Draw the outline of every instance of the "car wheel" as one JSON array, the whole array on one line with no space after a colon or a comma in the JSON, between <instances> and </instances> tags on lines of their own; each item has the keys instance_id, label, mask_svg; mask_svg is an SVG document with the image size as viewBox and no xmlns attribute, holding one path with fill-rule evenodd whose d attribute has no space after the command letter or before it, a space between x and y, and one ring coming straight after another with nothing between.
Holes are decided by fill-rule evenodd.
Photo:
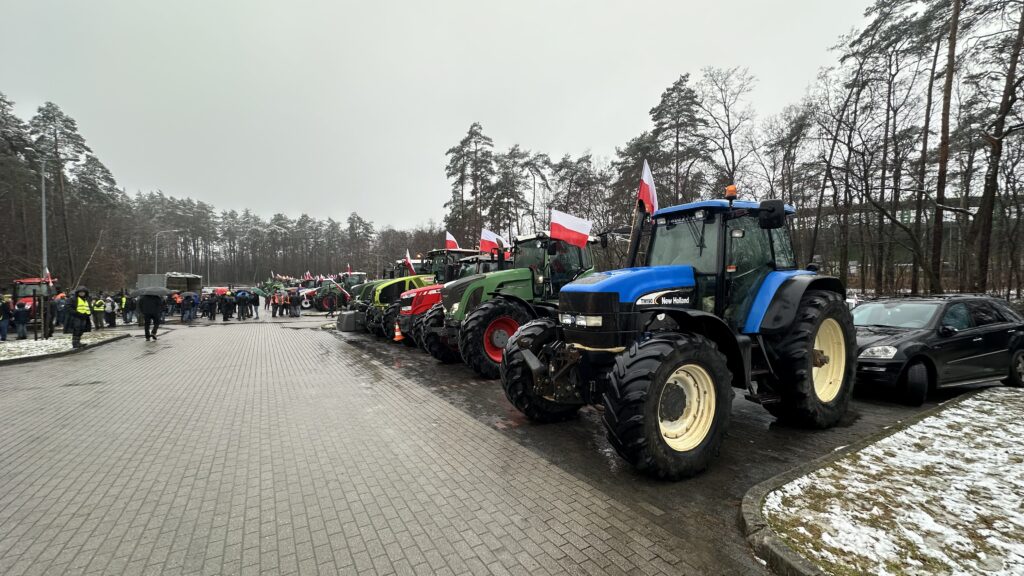
<instances>
[{"instance_id":1,"label":"car wheel","mask_svg":"<svg viewBox=\"0 0 1024 576\"><path fill-rule=\"evenodd\" d=\"M921 362L916 362L909 367L904 375L900 388L901 401L905 404L911 406L921 406L927 398L928 392L930 388L930 378L927 366Z\"/></svg>"},{"instance_id":2,"label":"car wheel","mask_svg":"<svg viewBox=\"0 0 1024 576\"><path fill-rule=\"evenodd\" d=\"M1007 386L1016 387L1024 387L1024 349L1018 349L1013 353L1011 357L1009 373L1007 379L1003 381Z\"/></svg>"}]
</instances>

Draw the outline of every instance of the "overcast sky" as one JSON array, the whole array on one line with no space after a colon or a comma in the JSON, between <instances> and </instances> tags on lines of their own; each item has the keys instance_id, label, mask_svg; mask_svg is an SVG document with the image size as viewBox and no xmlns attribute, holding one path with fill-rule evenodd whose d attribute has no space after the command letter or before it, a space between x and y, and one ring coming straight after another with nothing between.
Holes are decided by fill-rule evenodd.
<instances>
[{"instance_id":1,"label":"overcast sky","mask_svg":"<svg viewBox=\"0 0 1024 576\"><path fill-rule=\"evenodd\" d=\"M751 100L760 115L771 115L801 98L819 69L836 61L829 48L861 21L868 0L813 0L623 1L591 0L270 1L0 0L0 35L5 52L0 61L0 86L26 120L43 101L52 100L77 120L89 144L129 193L157 189L210 202L219 208L251 208L265 217L277 212L343 219L354 210L378 225L409 226L441 219L450 188L444 176L445 151L462 137L471 122L479 121L500 150L516 144L557 157L591 151L600 158L612 158L615 148L649 127L648 112L663 90L682 73L698 74L702 66L747 66L759 81Z\"/></svg>"}]
</instances>

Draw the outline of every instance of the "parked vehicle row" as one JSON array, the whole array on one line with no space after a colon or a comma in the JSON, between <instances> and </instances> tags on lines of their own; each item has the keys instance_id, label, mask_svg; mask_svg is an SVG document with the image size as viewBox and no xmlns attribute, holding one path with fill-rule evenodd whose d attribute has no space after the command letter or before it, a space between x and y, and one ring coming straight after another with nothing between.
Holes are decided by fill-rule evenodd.
<instances>
[{"instance_id":1,"label":"parked vehicle row","mask_svg":"<svg viewBox=\"0 0 1024 576\"><path fill-rule=\"evenodd\" d=\"M585 405L597 406L614 450L640 471L664 479L681 479L704 471L717 454L730 423L732 402L737 389L779 419L795 425L818 429L836 426L847 412L856 380L896 385L907 402L921 403L931 388L1001 377L1018 386L1024 378L1024 319L1002 301L982 297L952 297L869 302L851 310L841 281L797 266L786 224L794 209L776 200L757 202L736 201L734 192L725 199L695 202L647 213L639 202L632 229L627 268L596 273L591 247L606 240L595 236L577 246L546 232L515 238L507 261L503 247L491 255L439 249L430 253L431 273L366 283L353 289L353 306L366 330L422 350L442 363L464 362L483 379L499 379L509 401L530 420L555 423L572 417Z\"/></svg>"}]
</instances>

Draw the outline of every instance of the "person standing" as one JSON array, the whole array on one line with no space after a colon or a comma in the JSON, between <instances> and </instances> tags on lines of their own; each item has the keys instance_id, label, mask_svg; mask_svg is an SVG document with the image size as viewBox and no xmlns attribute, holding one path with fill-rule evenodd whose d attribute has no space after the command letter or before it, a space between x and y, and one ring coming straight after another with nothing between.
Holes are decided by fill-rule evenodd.
<instances>
[{"instance_id":1,"label":"person standing","mask_svg":"<svg viewBox=\"0 0 1024 576\"><path fill-rule=\"evenodd\" d=\"M78 287L69 302L67 307L72 334L72 347L76 349L82 347L81 340L82 334L89 330L91 313L91 304L88 291L85 287Z\"/></svg>"},{"instance_id":2,"label":"person standing","mask_svg":"<svg viewBox=\"0 0 1024 576\"><path fill-rule=\"evenodd\" d=\"M117 308L117 304L115 300L112 296L107 296L104 301L105 310L104 311L106 326L111 328L116 327Z\"/></svg>"},{"instance_id":3,"label":"person standing","mask_svg":"<svg viewBox=\"0 0 1024 576\"><path fill-rule=\"evenodd\" d=\"M280 307L280 294L276 291L274 291L270 299L271 300L272 312L272 318L276 318L278 315Z\"/></svg>"},{"instance_id":4,"label":"person standing","mask_svg":"<svg viewBox=\"0 0 1024 576\"><path fill-rule=\"evenodd\" d=\"M92 303L92 315L93 327L98 330L103 328L103 319L106 307L102 292Z\"/></svg>"},{"instance_id":5,"label":"person standing","mask_svg":"<svg viewBox=\"0 0 1024 576\"><path fill-rule=\"evenodd\" d=\"M328 311L327 317L332 319L335 315L337 303L337 298L334 294L328 293L324 298L324 306Z\"/></svg>"},{"instance_id":6,"label":"person standing","mask_svg":"<svg viewBox=\"0 0 1024 576\"><path fill-rule=\"evenodd\" d=\"M27 326L30 315L30 311L26 306L24 302L18 302L13 314L13 318L18 340L23 340L27 338Z\"/></svg>"},{"instance_id":7,"label":"person standing","mask_svg":"<svg viewBox=\"0 0 1024 576\"><path fill-rule=\"evenodd\" d=\"M253 292L250 296L251 303L254 317L257 321L259 318L259 314L260 298L257 293Z\"/></svg>"},{"instance_id":8,"label":"person standing","mask_svg":"<svg viewBox=\"0 0 1024 576\"><path fill-rule=\"evenodd\" d=\"M161 323L161 319L164 309L164 300L159 296L151 294L144 294L137 299L137 304L138 312L142 315L144 322L144 329L146 341L152 340L156 342L158 329Z\"/></svg>"},{"instance_id":9,"label":"person standing","mask_svg":"<svg viewBox=\"0 0 1024 576\"><path fill-rule=\"evenodd\" d=\"M13 311L10 305L10 301L0 296L0 341L6 341L9 327L13 319Z\"/></svg>"},{"instance_id":10,"label":"person standing","mask_svg":"<svg viewBox=\"0 0 1024 576\"><path fill-rule=\"evenodd\" d=\"M291 317L300 317L301 297L296 290L289 298L289 302L291 310Z\"/></svg>"},{"instance_id":11,"label":"person standing","mask_svg":"<svg viewBox=\"0 0 1024 576\"><path fill-rule=\"evenodd\" d=\"M136 302L135 298L131 296L127 296L125 299L125 307L123 311L124 321L127 324L131 324L134 320L135 310L136 306Z\"/></svg>"},{"instance_id":12,"label":"person standing","mask_svg":"<svg viewBox=\"0 0 1024 576\"><path fill-rule=\"evenodd\" d=\"M63 296L55 296L48 299L44 305L46 306L46 321L44 327L44 339L52 338L57 321L62 313Z\"/></svg>"}]
</instances>

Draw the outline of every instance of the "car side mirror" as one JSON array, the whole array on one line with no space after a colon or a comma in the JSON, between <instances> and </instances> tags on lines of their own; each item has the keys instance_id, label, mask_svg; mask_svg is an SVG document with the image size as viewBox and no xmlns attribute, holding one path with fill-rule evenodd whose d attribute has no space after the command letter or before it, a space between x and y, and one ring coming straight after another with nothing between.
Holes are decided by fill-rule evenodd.
<instances>
[{"instance_id":1,"label":"car side mirror","mask_svg":"<svg viewBox=\"0 0 1024 576\"><path fill-rule=\"evenodd\" d=\"M948 325L941 325L939 329L939 334L944 337L949 337L954 335L958 333L958 330L952 326Z\"/></svg>"},{"instance_id":2,"label":"car side mirror","mask_svg":"<svg viewBox=\"0 0 1024 576\"><path fill-rule=\"evenodd\" d=\"M785 203L781 200L765 200L760 203L760 207L758 213L759 227L762 229L776 229L785 227Z\"/></svg>"}]
</instances>

